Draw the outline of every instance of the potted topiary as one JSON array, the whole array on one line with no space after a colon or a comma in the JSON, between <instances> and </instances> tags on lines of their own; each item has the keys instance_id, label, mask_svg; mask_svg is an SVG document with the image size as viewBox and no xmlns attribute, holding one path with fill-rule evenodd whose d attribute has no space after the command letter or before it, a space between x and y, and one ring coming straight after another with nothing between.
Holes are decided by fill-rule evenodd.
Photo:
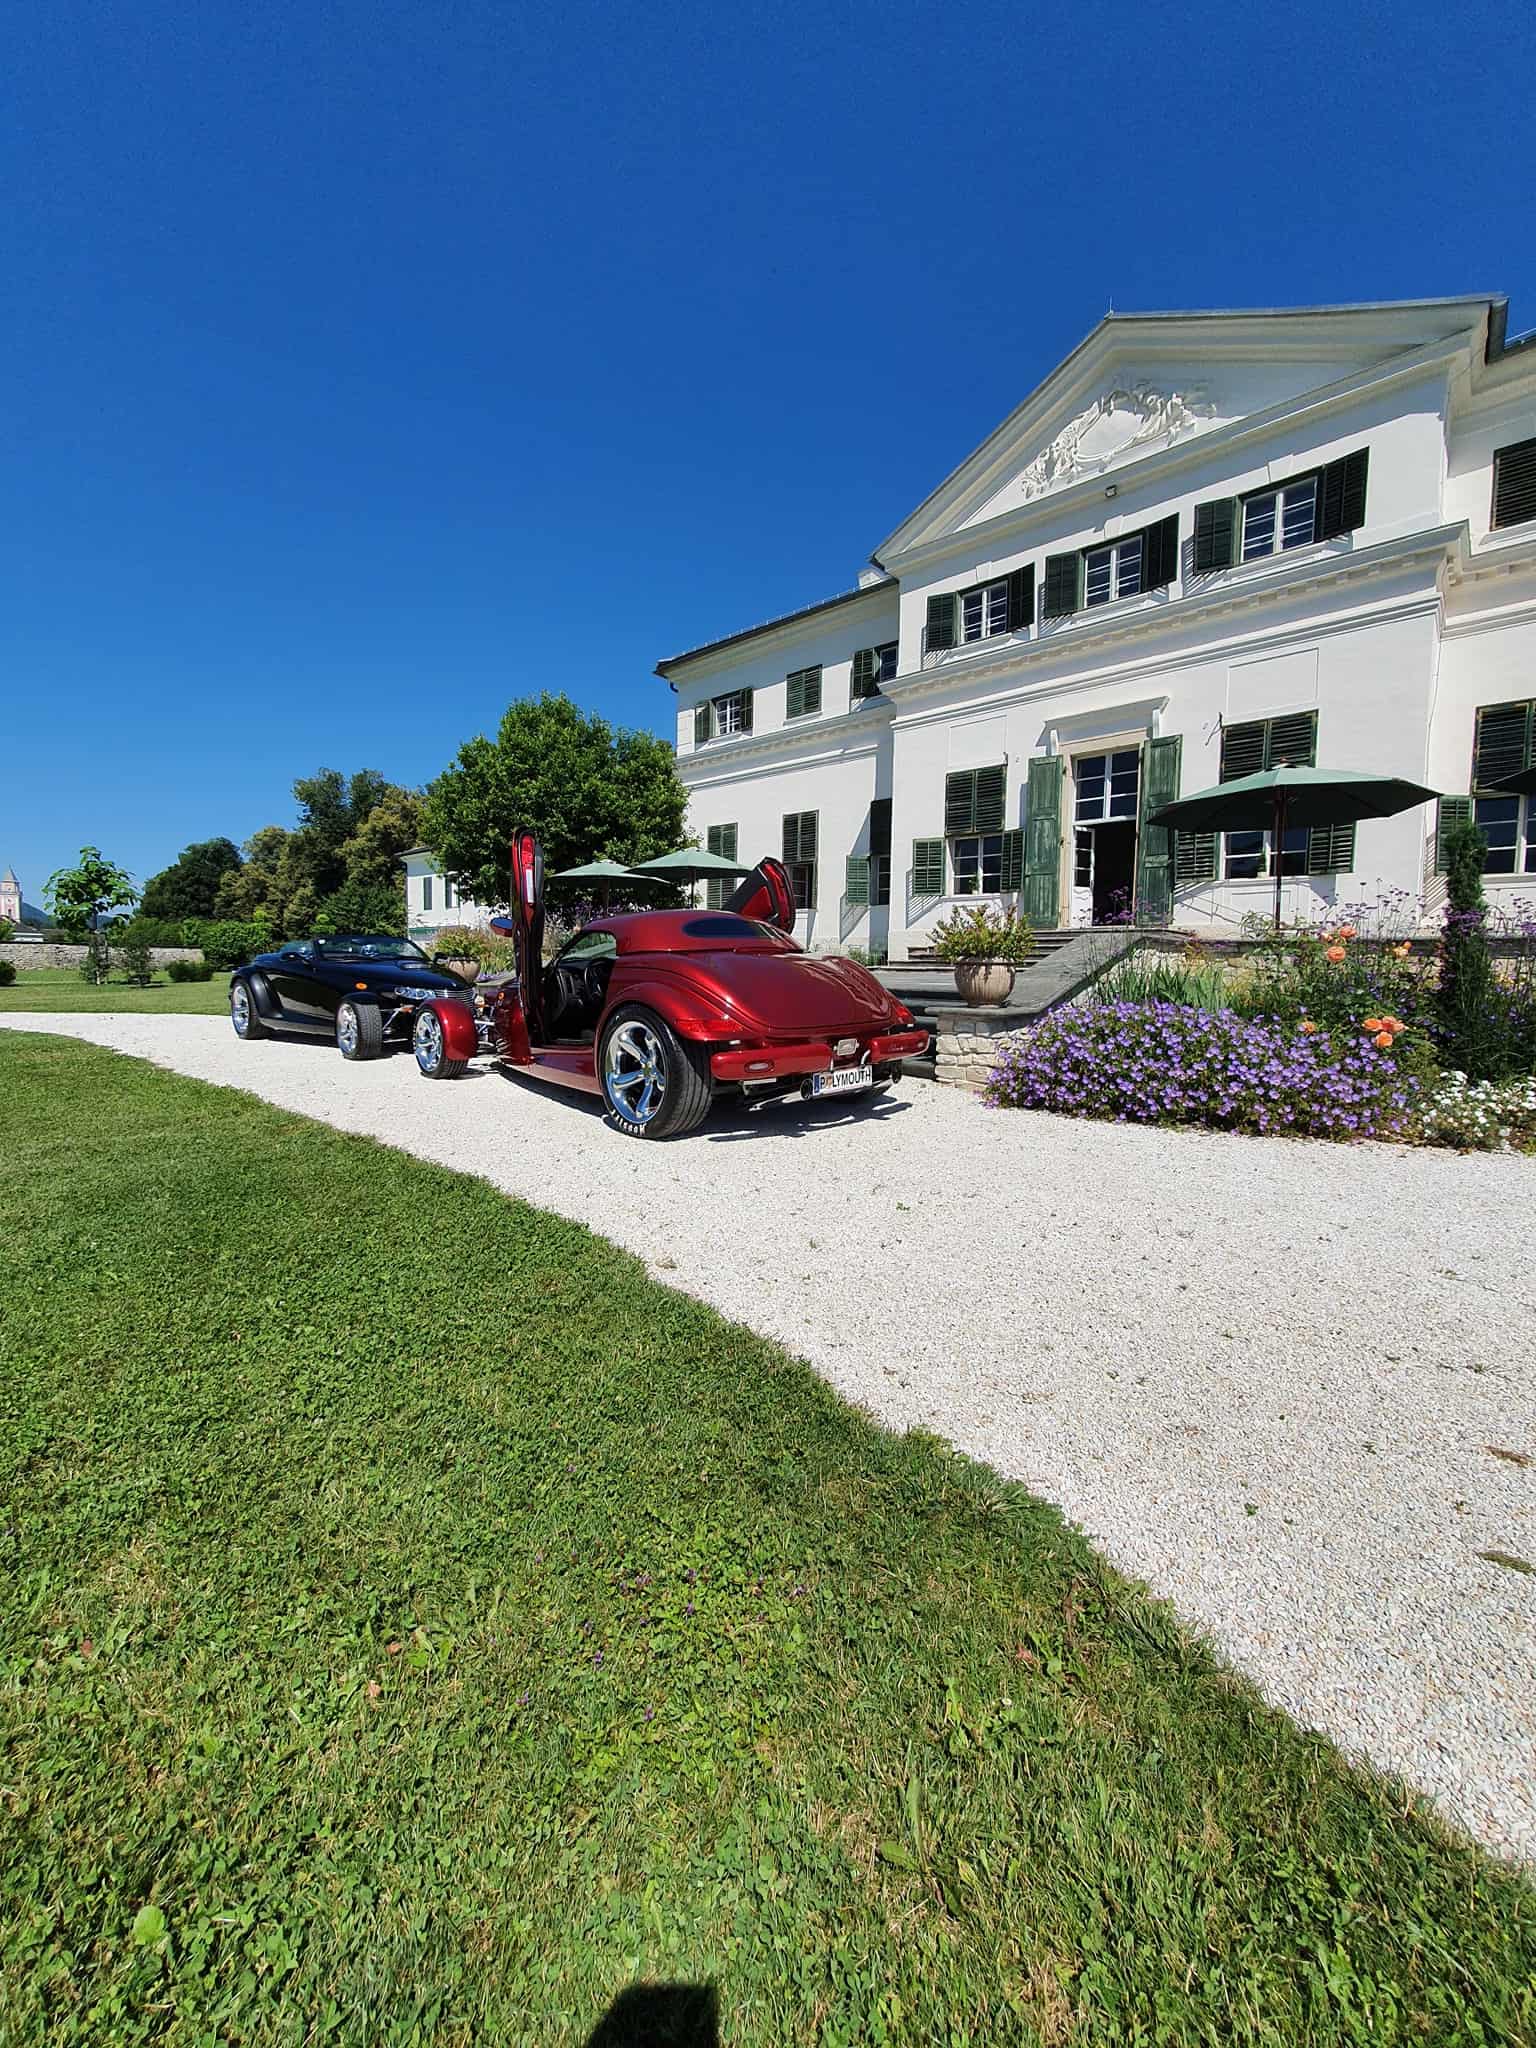
<instances>
[{"instance_id":1,"label":"potted topiary","mask_svg":"<svg viewBox=\"0 0 1536 2048\"><path fill-rule=\"evenodd\" d=\"M1028 959L1033 944L1031 926L1023 916L985 902L956 908L933 929L934 957L953 966L956 986L962 1001L971 1006L1003 1004L1013 990L1016 967Z\"/></svg>"}]
</instances>

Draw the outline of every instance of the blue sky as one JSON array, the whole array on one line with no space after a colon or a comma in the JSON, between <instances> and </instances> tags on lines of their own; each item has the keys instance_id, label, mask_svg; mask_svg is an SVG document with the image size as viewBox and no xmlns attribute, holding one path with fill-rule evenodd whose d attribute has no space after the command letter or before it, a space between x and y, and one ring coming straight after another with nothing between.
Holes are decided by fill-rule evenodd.
<instances>
[{"instance_id":1,"label":"blue sky","mask_svg":"<svg viewBox=\"0 0 1536 2048\"><path fill-rule=\"evenodd\" d=\"M869 551L1105 311L1508 292L1513 331L1536 325L1531 165L1536 37L1528 7L1081 8L530 5L54 0L9 17L7 119L0 130L3 454L0 458L0 850L36 901L47 873L90 839L144 878L189 840L291 819L291 778L325 764L423 782L515 695L555 687L625 723L670 728L657 657L850 585Z\"/></svg>"}]
</instances>

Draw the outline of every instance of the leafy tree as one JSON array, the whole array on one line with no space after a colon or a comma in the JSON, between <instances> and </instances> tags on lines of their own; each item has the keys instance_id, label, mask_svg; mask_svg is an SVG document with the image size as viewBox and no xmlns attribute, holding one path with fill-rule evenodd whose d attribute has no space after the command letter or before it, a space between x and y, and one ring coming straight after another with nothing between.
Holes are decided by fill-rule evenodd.
<instances>
[{"instance_id":1,"label":"leafy tree","mask_svg":"<svg viewBox=\"0 0 1536 2048\"><path fill-rule=\"evenodd\" d=\"M436 850L446 875L481 903L506 902L510 888L510 838L522 826L538 833L550 871L603 856L631 864L673 849L680 844L687 801L670 743L652 734L613 728L602 718L581 712L566 696L547 693L509 705L494 741L480 735L461 746L456 761L429 786L422 812L422 840Z\"/></svg>"},{"instance_id":2,"label":"leafy tree","mask_svg":"<svg viewBox=\"0 0 1536 2048\"><path fill-rule=\"evenodd\" d=\"M260 828L245 842L243 866L227 871L219 885L212 914L218 919L250 922L263 915L276 930L279 904L278 882L284 850L290 835L286 828L275 824Z\"/></svg>"},{"instance_id":3,"label":"leafy tree","mask_svg":"<svg viewBox=\"0 0 1536 2048\"><path fill-rule=\"evenodd\" d=\"M105 929L114 912L132 907L139 897L130 875L105 858L94 845L81 848L77 867L55 871L45 886L44 898L54 922L72 941L86 943L87 957L82 966L87 978L101 984L107 977L109 959Z\"/></svg>"},{"instance_id":4,"label":"leafy tree","mask_svg":"<svg viewBox=\"0 0 1536 2048\"><path fill-rule=\"evenodd\" d=\"M1486 837L1474 823L1453 827L1446 835L1447 900L1439 951L1438 1006L1444 1063L1476 1080L1501 1078L1504 1065L1501 1000L1486 933L1486 903L1482 879L1487 850Z\"/></svg>"},{"instance_id":5,"label":"leafy tree","mask_svg":"<svg viewBox=\"0 0 1536 2048\"><path fill-rule=\"evenodd\" d=\"M14 926L10 920L0 917L0 946L10 942L14 934Z\"/></svg>"},{"instance_id":6,"label":"leafy tree","mask_svg":"<svg viewBox=\"0 0 1536 2048\"><path fill-rule=\"evenodd\" d=\"M399 880L386 884L355 881L348 879L320 905L313 921L313 929L319 933L377 933L402 937L406 936L406 903L403 882Z\"/></svg>"},{"instance_id":7,"label":"leafy tree","mask_svg":"<svg viewBox=\"0 0 1536 2048\"><path fill-rule=\"evenodd\" d=\"M165 919L204 918L213 917L222 881L227 874L239 870L243 863L238 847L226 836L188 845L171 865L154 876L145 885L141 907L144 916Z\"/></svg>"}]
</instances>

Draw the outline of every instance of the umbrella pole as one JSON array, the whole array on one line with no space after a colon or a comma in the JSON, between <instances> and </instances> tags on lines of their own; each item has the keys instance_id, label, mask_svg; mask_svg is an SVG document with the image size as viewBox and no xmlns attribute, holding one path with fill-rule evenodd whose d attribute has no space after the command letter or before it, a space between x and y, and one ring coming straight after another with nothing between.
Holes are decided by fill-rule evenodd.
<instances>
[{"instance_id":1,"label":"umbrella pole","mask_svg":"<svg viewBox=\"0 0 1536 2048\"><path fill-rule=\"evenodd\" d=\"M1277 935L1281 928L1282 916L1282 890L1284 847L1287 807L1287 796L1283 787L1276 790L1274 810L1272 857L1274 864L1274 928Z\"/></svg>"}]
</instances>

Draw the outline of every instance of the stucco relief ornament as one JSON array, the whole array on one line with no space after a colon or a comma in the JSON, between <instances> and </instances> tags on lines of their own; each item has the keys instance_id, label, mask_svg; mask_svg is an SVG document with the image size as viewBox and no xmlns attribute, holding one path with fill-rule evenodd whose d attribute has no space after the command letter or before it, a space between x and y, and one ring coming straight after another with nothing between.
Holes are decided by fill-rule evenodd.
<instances>
[{"instance_id":1,"label":"stucco relief ornament","mask_svg":"<svg viewBox=\"0 0 1536 2048\"><path fill-rule=\"evenodd\" d=\"M1107 391L1073 420L1020 474L1017 488L1024 503L1059 486L1102 471L1129 450L1145 444L1176 439L1217 416L1204 386L1193 386L1182 392L1164 392L1145 380Z\"/></svg>"}]
</instances>

